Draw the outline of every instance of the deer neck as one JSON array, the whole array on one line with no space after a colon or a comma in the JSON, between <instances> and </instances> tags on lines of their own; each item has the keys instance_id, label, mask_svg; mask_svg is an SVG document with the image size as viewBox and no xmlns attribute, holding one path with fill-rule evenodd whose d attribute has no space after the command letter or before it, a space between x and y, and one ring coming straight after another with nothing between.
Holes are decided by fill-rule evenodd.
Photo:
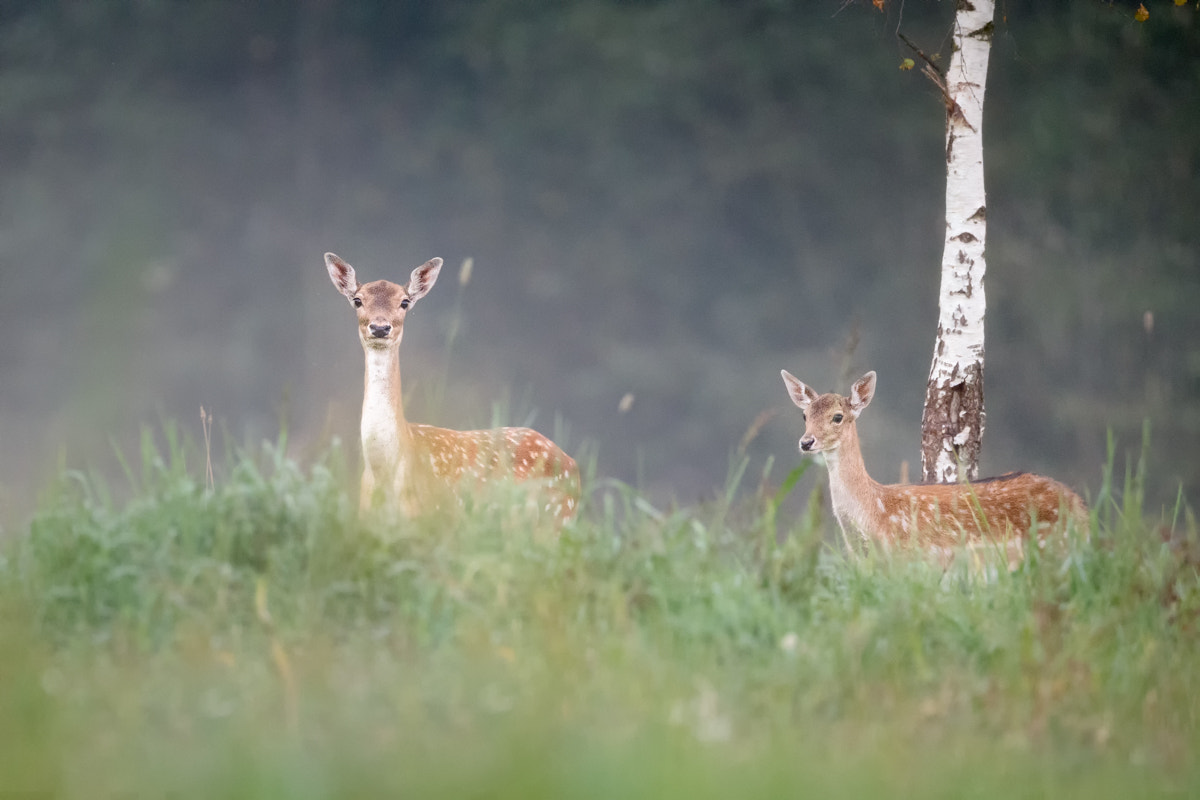
<instances>
[{"instance_id":1,"label":"deer neck","mask_svg":"<svg viewBox=\"0 0 1200 800\"><path fill-rule=\"evenodd\" d=\"M361 436L364 459L374 475L381 477L394 473L401 459L411 448L411 434L403 413L400 369L397 348L367 348L365 348L366 361L363 404L361 419Z\"/></svg>"},{"instance_id":2,"label":"deer neck","mask_svg":"<svg viewBox=\"0 0 1200 800\"><path fill-rule=\"evenodd\" d=\"M878 521L884 513L884 509L881 486L870 477L866 470L862 457L856 430L852 428L846 432L839 447L823 452L830 479L831 501L835 515L844 529L852 523L865 538L871 532L879 529Z\"/></svg>"}]
</instances>

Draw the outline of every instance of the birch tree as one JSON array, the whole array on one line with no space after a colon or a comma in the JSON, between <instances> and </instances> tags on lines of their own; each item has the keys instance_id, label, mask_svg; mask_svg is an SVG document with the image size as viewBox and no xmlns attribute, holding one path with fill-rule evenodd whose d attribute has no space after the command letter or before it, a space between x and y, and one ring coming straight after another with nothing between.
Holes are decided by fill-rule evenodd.
<instances>
[{"instance_id":1,"label":"birch tree","mask_svg":"<svg viewBox=\"0 0 1200 800\"><path fill-rule=\"evenodd\" d=\"M958 0L953 36L953 55L944 79L928 61L924 71L939 84L947 110L946 147L946 234L941 269L938 325L922 420L922 471L924 480L941 483L978 478L978 459L985 422L984 393L984 356L986 203L983 156L983 106L993 27L994 0Z\"/></svg>"}]
</instances>

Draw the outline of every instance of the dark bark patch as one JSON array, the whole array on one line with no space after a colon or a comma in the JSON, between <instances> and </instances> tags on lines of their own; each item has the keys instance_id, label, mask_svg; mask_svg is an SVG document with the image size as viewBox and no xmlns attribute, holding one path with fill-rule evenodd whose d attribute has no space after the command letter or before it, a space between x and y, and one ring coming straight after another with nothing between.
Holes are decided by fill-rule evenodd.
<instances>
[{"instance_id":1,"label":"dark bark patch","mask_svg":"<svg viewBox=\"0 0 1200 800\"><path fill-rule=\"evenodd\" d=\"M959 125L977 133L976 129L967 119L960 105L955 101L949 111L950 125Z\"/></svg>"},{"instance_id":2,"label":"dark bark patch","mask_svg":"<svg viewBox=\"0 0 1200 800\"><path fill-rule=\"evenodd\" d=\"M994 28L993 22L989 21L985 25L978 29L967 34L968 37L990 42L993 38Z\"/></svg>"},{"instance_id":3,"label":"dark bark patch","mask_svg":"<svg viewBox=\"0 0 1200 800\"><path fill-rule=\"evenodd\" d=\"M986 416L984 406L983 366L981 361L967 366L961 375L958 370L944 383L937 383L933 376L927 388L926 401L922 421L922 443L921 448L923 481L938 482L940 477L933 472L939 453L945 450L953 453L962 474L970 480L978 476L978 462ZM963 444L955 444L954 439L965 427L968 432Z\"/></svg>"}]
</instances>

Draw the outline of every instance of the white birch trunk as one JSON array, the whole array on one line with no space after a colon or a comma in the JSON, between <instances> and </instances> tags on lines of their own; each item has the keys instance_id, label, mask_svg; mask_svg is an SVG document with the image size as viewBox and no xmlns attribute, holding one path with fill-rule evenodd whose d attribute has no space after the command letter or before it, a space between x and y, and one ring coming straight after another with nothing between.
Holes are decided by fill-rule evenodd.
<instances>
[{"instance_id":1,"label":"white birch trunk","mask_svg":"<svg viewBox=\"0 0 1200 800\"><path fill-rule=\"evenodd\" d=\"M946 80L947 129L946 140L947 187L946 192L946 231L939 298L939 320L922 424L922 467L925 480L944 483L959 480L960 464L965 478L978 478L978 456L984 427L983 380L984 350L986 205L983 158L983 105L993 26L994 0L958 0L954 36L954 50Z\"/></svg>"}]
</instances>

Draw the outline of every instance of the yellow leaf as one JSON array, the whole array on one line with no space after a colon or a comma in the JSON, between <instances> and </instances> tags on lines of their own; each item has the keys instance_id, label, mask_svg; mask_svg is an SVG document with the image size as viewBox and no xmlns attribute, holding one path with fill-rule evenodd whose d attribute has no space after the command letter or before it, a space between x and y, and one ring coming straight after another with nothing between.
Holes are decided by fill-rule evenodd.
<instances>
[{"instance_id":1,"label":"yellow leaf","mask_svg":"<svg viewBox=\"0 0 1200 800\"><path fill-rule=\"evenodd\" d=\"M1135 13L1135 20L1139 22L1143 22L1147 20L1149 16L1149 13L1144 4L1139 4L1139 7Z\"/></svg>"},{"instance_id":2,"label":"yellow leaf","mask_svg":"<svg viewBox=\"0 0 1200 800\"><path fill-rule=\"evenodd\" d=\"M1174 0L1176 6L1181 6L1185 5L1188 1L1189 0Z\"/></svg>"},{"instance_id":3,"label":"yellow leaf","mask_svg":"<svg viewBox=\"0 0 1200 800\"><path fill-rule=\"evenodd\" d=\"M873 5L880 11L883 12L884 10L885 0L872 0Z\"/></svg>"},{"instance_id":4,"label":"yellow leaf","mask_svg":"<svg viewBox=\"0 0 1200 800\"><path fill-rule=\"evenodd\" d=\"M914 60L910 58L904 58L901 63L899 67L900 70L905 71L910 70L914 68L915 64Z\"/></svg>"}]
</instances>

